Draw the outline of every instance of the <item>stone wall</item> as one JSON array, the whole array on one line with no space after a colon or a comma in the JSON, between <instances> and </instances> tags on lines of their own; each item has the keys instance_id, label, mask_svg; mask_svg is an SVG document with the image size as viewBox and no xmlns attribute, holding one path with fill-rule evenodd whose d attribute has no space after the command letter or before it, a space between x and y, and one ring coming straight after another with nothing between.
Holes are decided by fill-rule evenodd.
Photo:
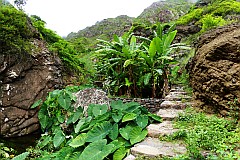
<instances>
[{"instance_id":1,"label":"stone wall","mask_svg":"<svg viewBox=\"0 0 240 160\"><path fill-rule=\"evenodd\" d=\"M157 112L160 108L161 102L162 104L162 99L148 98L111 98L111 100L121 100L126 103L129 102L137 102L142 105L146 107L147 108L149 112L153 113Z\"/></svg>"}]
</instances>

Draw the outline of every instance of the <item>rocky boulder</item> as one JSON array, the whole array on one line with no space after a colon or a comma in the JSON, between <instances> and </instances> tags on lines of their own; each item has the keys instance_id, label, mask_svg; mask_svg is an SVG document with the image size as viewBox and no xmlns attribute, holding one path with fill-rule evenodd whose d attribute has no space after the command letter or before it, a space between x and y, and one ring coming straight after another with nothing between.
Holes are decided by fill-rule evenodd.
<instances>
[{"instance_id":1,"label":"rocky boulder","mask_svg":"<svg viewBox=\"0 0 240 160\"><path fill-rule=\"evenodd\" d=\"M229 102L230 102L237 98L240 100L240 24L235 24L224 27L218 28L209 32L208 32L201 36L198 43L196 55L189 64L190 79L190 83L193 89L194 97L196 101L196 106L204 108L206 107L208 111L218 111L225 116L230 107Z\"/></svg>"},{"instance_id":2,"label":"rocky boulder","mask_svg":"<svg viewBox=\"0 0 240 160\"><path fill-rule=\"evenodd\" d=\"M46 44L42 41L35 38L32 42L33 46L32 53L26 53L4 54L4 52L0 54L0 136L7 137L22 136L33 132L39 129L38 116L37 118L38 109L33 109L29 108L34 104L34 102L40 99L44 99L49 91L60 86L62 82L61 77L61 62L59 58L52 55L46 47Z\"/></svg>"},{"instance_id":3,"label":"rocky boulder","mask_svg":"<svg viewBox=\"0 0 240 160\"><path fill-rule=\"evenodd\" d=\"M85 115L87 115L87 110L89 105L92 104L99 104L101 105L106 104L109 108L110 99L107 97L106 92L103 91L99 89L93 88L89 88L87 89L81 90L75 93L74 92L74 96L76 96L76 101L74 105L74 108L82 107L84 111Z\"/></svg>"}]
</instances>

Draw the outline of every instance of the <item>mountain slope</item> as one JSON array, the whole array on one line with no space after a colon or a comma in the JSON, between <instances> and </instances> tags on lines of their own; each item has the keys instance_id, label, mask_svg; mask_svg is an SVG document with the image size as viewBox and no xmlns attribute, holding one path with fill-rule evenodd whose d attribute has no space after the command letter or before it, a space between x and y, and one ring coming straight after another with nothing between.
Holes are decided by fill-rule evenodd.
<instances>
[{"instance_id":1,"label":"mountain slope","mask_svg":"<svg viewBox=\"0 0 240 160\"><path fill-rule=\"evenodd\" d=\"M135 18L124 15L122 15L115 18L111 18L105 19L101 21L90 27L84 28L86 29L81 30L76 33L70 33L67 37L67 39L71 39L81 37L91 38L95 38L108 39L114 34L120 35L126 31L130 28L133 22L134 19Z\"/></svg>"},{"instance_id":2,"label":"mountain slope","mask_svg":"<svg viewBox=\"0 0 240 160\"><path fill-rule=\"evenodd\" d=\"M105 19L99 22L92 26L79 31L77 33L73 33L73 32L68 35L66 39L69 40L74 41L74 39L86 37L85 38L91 39L89 40L93 43L95 43L97 38L108 40L111 39L114 34L116 34L119 36L130 29L133 23L144 23L148 25L154 24L155 23L159 21L162 22L168 22L174 20L175 20L186 13L190 8L193 3L192 2L188 2L188 0L175 0L172 0L168 1L159 1L154 3L143 11L137 18L129 17L125 15L119 16L115 18L111 18Z\"/></svg>"}]
</instances>

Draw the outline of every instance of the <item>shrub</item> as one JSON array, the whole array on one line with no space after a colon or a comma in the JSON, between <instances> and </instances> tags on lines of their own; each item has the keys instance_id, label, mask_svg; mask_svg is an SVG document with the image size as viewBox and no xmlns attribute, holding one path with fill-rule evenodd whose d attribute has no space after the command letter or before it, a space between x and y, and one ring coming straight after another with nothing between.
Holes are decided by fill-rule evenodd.
<instances>
[{"instance_id":1,"label":"shrub","mask_svg":"<svg viewBox=\"0 0 240 160\"><path fill-rule=\"evenodd\" d=\"M146 126L155 120L161 122L161 118L155 115L150 113L143 107L137 103L134 102L126 103L125 104L121 101L112 101L110 105L112 110L108 110L108 105L96 105L92 104L88 106L87 113L88 116L84 116L86 113L81 106L74 108L72 104L76 99L72 94L73 90L76 90L76 87L69 87L63 90L56 90L50 93L46 100L42 105L38 115L42 130L46 133L41 138L37 146L34 154L39 156L38 159L51 159L55 158L60 159L84 159L101 160L107 157L110 159L118 160L123 159L128 152L131 146L138 142L142 141L146 137L147 133ZM32 108L39 106L41 102L40 100L34 104ZM36 154L36 150L40 152Z\"/></svg>"},{"instance_id":2,"label":"shrub","mask_svg":"<svg viewBox=\"0 0 240 160\"><path fill-rule=\"evenodd\" d=\"M201 32L204 32L208 30L213 28L214 27L222 26L226 24L227 22L221 17L214 17L211 15L208 14L204 16L203 17L200 21L202 24L202 28Z\"/></svg>"},{"instance_id":3,"label":"shrub","mask_svg":"<svg viewBox=\"0 0 240 160\"><path fill-rule=\"evenodd\" d=\"M12 6L8 5L1 5L0 8L0 46L1 54L3 53L7 53L11 54L16 53L23 53L29 50L30 50L31 47L30 42L31 37L32 39L33 34L32 30L30 28L29 24L28 19L25 13L16 9Z\"/></svg>"},{"instance_id":4,"label":"shrub","mask_svg":"<svg viewBox=\"0 0 240 160\"><path fill-rule=\"evenodd\" d=\"M192 21L197 21L201 18L203 11L203 9L201 8L197 8L199 9L194 9L190 10L190 12L184 16L180 17L177 21L176 24L179 25L183 25L187 24Z\"/></svg>"}]
</instances>

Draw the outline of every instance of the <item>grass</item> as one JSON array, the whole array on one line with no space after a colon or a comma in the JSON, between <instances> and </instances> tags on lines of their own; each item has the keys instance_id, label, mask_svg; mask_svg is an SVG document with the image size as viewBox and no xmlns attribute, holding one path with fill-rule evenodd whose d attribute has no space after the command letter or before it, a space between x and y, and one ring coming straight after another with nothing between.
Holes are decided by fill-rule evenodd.
<instances>
[{"instance_id":1,"label":"grass","mask_svg":"<svg viewBox=\"0 0 240 160\"><path fill-rule=\"evenodd\" d=\"M142 156L137 157L137 160L145 160L143 159L152 160L187 160L197 159L200 160L204 159L211 160L216 160L220 159L227 160L235 160L240 159L240 154L236 151L240 149L240 124L235 122L235 120L218 117L215 115L208 115L204 113L199 112L192 108L187 108L184 113L180 114L178 119L174 123L175 128L177 128L180 130L169 136L159 137L161 141L169 141L175 143L175 142L180 143L185 143L188 151L185 155L181 155L177 157L173 158L163 157L147 158ZM208 154L203 155L204 152Z\"/></svg>"}]
</instances>

